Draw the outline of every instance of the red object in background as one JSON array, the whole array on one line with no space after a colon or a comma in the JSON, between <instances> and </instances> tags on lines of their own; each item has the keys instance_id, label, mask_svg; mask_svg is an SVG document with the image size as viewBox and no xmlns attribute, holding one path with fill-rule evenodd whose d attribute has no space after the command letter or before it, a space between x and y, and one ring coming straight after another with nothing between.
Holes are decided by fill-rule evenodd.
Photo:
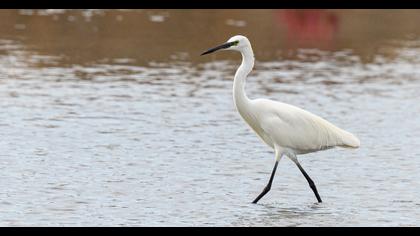
<instances>
[{"instance_id":1,"label":"red object in background","mask_svg":"<svg viewBox=\"0 0 420 236\"><path fill-rule=\"evenodd\" d=\"M336 14L330 11L324 10L279 10L275 12L276 18L279 22L281 27L285 28L287 33L286 37L288 45L300 46L305 47L330 48L333 44L336 35L338 31L338 24L339 20Z\"/></svg>"}]
</instances>

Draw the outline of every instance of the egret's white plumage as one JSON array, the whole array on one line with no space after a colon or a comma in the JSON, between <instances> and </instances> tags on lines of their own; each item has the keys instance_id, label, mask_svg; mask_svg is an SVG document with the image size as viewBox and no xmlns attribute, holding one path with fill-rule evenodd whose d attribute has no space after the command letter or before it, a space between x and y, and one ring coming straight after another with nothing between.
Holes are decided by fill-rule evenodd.
<instances>
[{"instance_id":1,"label":"egret's white plumage","mask_svg":"<svg viewBox=\"0 0 420 236\"><path fill-rule=\"evenodd\" d=\"M275 152L276 162L269 183L262 193L257 198L254 202L255 203L270 190L271 185L278 162L284 154L294 161L307 179L319 202L321 201L316 189L315 185L300 165L297 159L296 155L319 151L331 148L338 146L348 148L355 148L359 147L360 143L359 139L352 134L334 125L322 118L316 115L295 106L267 99L256 99L252 100L248 98L245 92L245 80L247 76L251 71L254 65L254 56L250 42L246 37L238 35L231 38L224 44L209 50L201 55L210 53L221 49L239 51L242 55L242 62L235 75L234 79L233 94L235 105L241 116L257 135L269 146L273 148Z\"/></svg>"},{"instance_id":2,"label":"egret's white plumage","mask_svg":"<svg viewBox=\"0 0 420 236\"><path fill-rule=\"evenodd\" d=\"M255 120L247 123L255 123L259 125L260 129L255 130L260 136L263 131L262 135L270 138L264 141L270 146L274 148L276 143L279 148L287 148L296 152L296 154L302 154L322 150L336 146L357 148L360 145L359 141L354 135L335 126L322 118L300 108L287 104L266 99L251 100L250 104L253 116Z\"/></svg>"}]
</instances>

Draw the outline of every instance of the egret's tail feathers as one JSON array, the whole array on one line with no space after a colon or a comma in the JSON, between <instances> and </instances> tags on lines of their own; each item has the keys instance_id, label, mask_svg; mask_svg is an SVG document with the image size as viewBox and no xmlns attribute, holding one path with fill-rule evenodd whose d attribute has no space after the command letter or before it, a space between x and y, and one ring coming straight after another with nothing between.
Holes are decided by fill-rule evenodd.
<instances>
[{"instance_id":1,"label":"egret's tail feathers","mask_svg":"<svg viewBox=\"0 0 420 236\"><path fill-rule=\"evenodd\" d=\"M342 144L340 145L339 146L347 148L358 148L360 145L360 140L354 135L348 132L343 130L342 137Z\"/></svg>"}]
</instances>

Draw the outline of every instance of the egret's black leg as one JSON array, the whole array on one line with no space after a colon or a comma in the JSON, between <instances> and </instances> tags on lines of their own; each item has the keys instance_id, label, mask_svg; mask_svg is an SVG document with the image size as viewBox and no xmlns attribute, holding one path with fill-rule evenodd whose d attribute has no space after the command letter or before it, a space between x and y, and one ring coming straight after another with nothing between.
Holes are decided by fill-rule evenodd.
<instances>
[{"instance_id":1,"label":"egret's black leg","mask_svg":"<svg viewBox=\"0 0 420 236\"><path fill-rule=\"evenodd\" d=\"M315 185L311 178L309 176L305 171L298 161L295 161L296 164L306 179L308 181L309 185L313 191L319 203L323 202L322 201L319 195Z\"/></svg>"},{"instance_id":2,"label":"egret's black leg","mask_svg":"<svg viewBox=\"0 0 420 236\"><path fill-rule=\"evenodd\" d=\"M277 160L275 163L270 179L267 185L257 198L251 203L255 203L254 204L256 203L267 193L270 191L273 179L274 179L274 177L277 167L279 161Z\"/></svg>"}]
</instances>

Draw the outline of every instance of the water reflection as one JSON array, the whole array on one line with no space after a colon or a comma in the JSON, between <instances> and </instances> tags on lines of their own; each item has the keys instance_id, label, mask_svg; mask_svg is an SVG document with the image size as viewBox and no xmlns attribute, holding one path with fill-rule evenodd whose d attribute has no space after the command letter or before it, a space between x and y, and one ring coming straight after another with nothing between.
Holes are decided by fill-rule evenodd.
<instances>
[{"instance_id":1,"label":"water reflection","mask_svg":"<svg viewBox=\"0 0 420 236\"><path fill-rule=\"evenodd\" d=\"M279 10L275 12L277 17L279 26L286 28L286 42L287 47L314 47L324 49L333 49L336 38L339 31L339 17L337 13L326 10Z\"/></svg>"},{"instance_id":2,"label":"water reflection","mask_svg":"<svg viewBox=\"0 0 420 236\"><path fill-rule=\"evenodd\" d=\"M390 40L413 39L420 31L415 23L420 16L414 10L382 10L378 11L346 10L208 10L193 11L187 10L116 10L112 11L92 10L1 10L0 14L0 33L4 39L14 39L24 43L28 50L35 50L38 54L62 57L61 65L83 64L97 62L102 60L129 59L126 63L144 66L156 62L180 61L187 62L200 63L204 60L198 56L199 52L216 42L223 42L233 34L245 34L252 40L258 60L268 61L277 60L281 57L293 59L299 54L294 50L300 47L320 48L326 50L335 50L352 49L364 61L370 61L376 53L390 55L394 52L394 47L383 48ZM238 58L231 54L212 56L222 58Z\"/></svg>"},{"instance_id":3,"label":"water reflection","mask_svg":"<svg viewBox=\"0 0 420 236\"><path fill-rule=\"evenodd\" d=\"M329 226L407 226L418 225L419 168L418 151L420 129L417 117L420 82L420 45L418 28L413 19L420 16L416 11L380 11L336 10L311 12L319 21L307 21L307 12L264 10L143 10L139 11L75 10L2 10L0 14L0 124L2 131L0 162L1 226L64 225L81 226L98 225L183 226L187 225ZM362 141L362 148L352 151L336 149L326 152L307 155L301 160L314 179L325 202L313 205L313 196L305 181L292 162L282 159L271 193L259 205L248 204L261 189L272 167L272 154L246 127L234 109L231 92L233 75L240 58L237 54L223 53L204 59L198 56L202 50L237 33L246 34L251 38L257 55L256 67L248 79L247 92L250 97L267 97L300 106L318 114L358 135ZM289 37L308 37L292 22L302 16L310 31L327 32L324 38L316 34L303 45L290 45Z\"/></svg>"}]
</instances>

